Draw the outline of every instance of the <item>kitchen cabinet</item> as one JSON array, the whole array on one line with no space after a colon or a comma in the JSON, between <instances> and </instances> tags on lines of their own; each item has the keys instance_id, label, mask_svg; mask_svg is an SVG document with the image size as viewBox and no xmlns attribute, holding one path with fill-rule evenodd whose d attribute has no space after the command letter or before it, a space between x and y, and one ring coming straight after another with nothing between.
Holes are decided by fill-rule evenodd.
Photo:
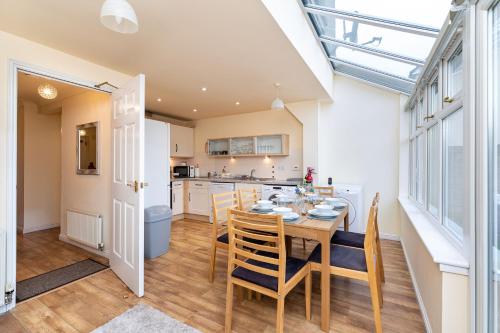
<instances>
[{"instance_id":1,"label":"kitchen cabinet","mask_svg":"<svg viewBox=\"0 0 500 333\"><path fill-rule=\"evenodd\" d=\"M184 182L182 181L174 181L176 182L172 182L172 215L176 215L185 213L184 212Z\"/></svg>"},{"instance_id":2,"label":"kitchen cabinet","mask_svg":"<svg viewBox=\"0 0 500 333\"><path fill-rule=\"evenodd\" d=\"M205 216L209 216L210 207L209 202L208 182L198 181L189 181L188 184L187 209L188 209L187 213L201 215Z\"/></svg>"},{"instance_id":3,"label":"kitchen cabinet","mask_svg":"<svg viewBox=\"0 0 500 333\"><path fill-rule=\"evenodd\" d=\"M194 129L192 128L170 124L170 157L194 157Z\"/></svg>"},{"instance_id":4,"label":"kitchen cabinet","mask_svg":"<svg viewBox=\"0 0 500 333\"><path fill-rule=\"evenodd\" d=\"M285 134L276 134L274 135L266 135L243 137L222 138L216 139L208 139L207 144L206 153L212 157L246 157L265 156L269 155L276 156L285 156L289 155L289 135Z\"/></svg>"}]
</instances>

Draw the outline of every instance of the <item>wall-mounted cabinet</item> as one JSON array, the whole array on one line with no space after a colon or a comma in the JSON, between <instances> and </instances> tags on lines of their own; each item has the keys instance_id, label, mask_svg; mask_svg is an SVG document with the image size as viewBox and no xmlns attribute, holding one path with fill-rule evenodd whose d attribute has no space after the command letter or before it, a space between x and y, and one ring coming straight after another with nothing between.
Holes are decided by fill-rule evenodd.
<instances>
[{"instance_id":1,"label":"wall-mounted cabinet","mask_svg":"<svg viewBox=\"0 0 500 333\"><path fill-rule=\"evenodd\" d=\"M194 129L192 128L170 124L170 153L171 157L181 157L188 158L194 156Z\"/></svg>"},{"instance_id":2,"label":"wall-mounted cabinet","mask_svg":"<svg viewBox=\"0 0 500 333\"><path fill-rule=\"evenodd\" d=\"M213 139L209 139L207 143L207 155L214 157L237 157L268 156L285 156L289 155L289 135L283 134L278 134L274 135L268 135Z\"/></svg>"}]
</instances>

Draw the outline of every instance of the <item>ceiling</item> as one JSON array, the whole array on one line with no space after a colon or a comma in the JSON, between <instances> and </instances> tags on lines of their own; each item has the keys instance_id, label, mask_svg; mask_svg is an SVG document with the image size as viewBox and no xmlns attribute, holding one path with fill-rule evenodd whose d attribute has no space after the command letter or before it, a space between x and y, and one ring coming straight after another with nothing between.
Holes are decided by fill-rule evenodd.
<instances>
[{"instance_id":1,"label":"ceiling","mask_svg":"<svg viewBox=\"0 0 500 333\"><path fill-rule=\"evenodd\" d=\"M146 109L184 119L196 119L269 109L276 93L272 83L279 82L282 87L280 94L286 103L315 99L329 98L326 92L261 2L257 1L212 0L176 1L152 1L130 0L139 18L139 32L132 35L122 35L106 29L100 24L99 13L103 0L68 1L58 0L2 0L0 6L0 29L130 75L146 74ZM206 93L200 90L206 86ZM199 112L192 112L195 107Z\"/></svg>"},{"instance_id":2,"label":"ceiling","mask_svg":"<svg viewBox=\"0 0 500 333\"><path fill-rule=\"evenodd\" d=\"M19 71L18 76L18 98L22 100L32 102L36 104L40 107L47 107L51 105L60 105L60 102L65 99L82 93L88 91L88 89L65 83L59 81L47 79L39 76L27 74ZM51 100L42 98L38 93L38 89L39 85L49 83L57 89L57 97Z\"/></svg>"}]
</instances>

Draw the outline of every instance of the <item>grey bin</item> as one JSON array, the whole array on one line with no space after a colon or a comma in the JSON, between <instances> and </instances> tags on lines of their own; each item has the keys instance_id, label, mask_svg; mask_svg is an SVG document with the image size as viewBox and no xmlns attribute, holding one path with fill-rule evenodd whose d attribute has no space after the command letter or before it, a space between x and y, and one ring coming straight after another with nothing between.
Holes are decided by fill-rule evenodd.
<instances>
[{"instance_id":1,"label":"grey bin","mask_svg":"<svg viewBox=\"0 0 500 333\"><path fill-rule=\"evenodd\" d=\"M172 214L170 207L163 205L156 206L152 206L144 210L144 221L145 225L144 232L144 256L148 259L154 258L166 253L168 251L170 239L170 234Z\"/></svg>"}]
</instances>

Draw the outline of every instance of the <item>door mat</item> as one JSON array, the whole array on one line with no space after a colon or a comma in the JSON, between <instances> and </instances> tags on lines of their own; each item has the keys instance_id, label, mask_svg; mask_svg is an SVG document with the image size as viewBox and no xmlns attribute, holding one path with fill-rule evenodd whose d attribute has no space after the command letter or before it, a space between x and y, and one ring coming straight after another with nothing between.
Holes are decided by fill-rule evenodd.
<instances>
[{"instance_id":1,"label":"door mat","mask_svg":"<svg viewBox=\"0 0 500 333\"><path fill-rule=\"evenodd\" d=\"M16 302L20 302L75 281L108 268L109 267L91 259L87 259L67 266L62 267L52 271L24 280L16 283Z\"/></svg>"}]
</instances>

